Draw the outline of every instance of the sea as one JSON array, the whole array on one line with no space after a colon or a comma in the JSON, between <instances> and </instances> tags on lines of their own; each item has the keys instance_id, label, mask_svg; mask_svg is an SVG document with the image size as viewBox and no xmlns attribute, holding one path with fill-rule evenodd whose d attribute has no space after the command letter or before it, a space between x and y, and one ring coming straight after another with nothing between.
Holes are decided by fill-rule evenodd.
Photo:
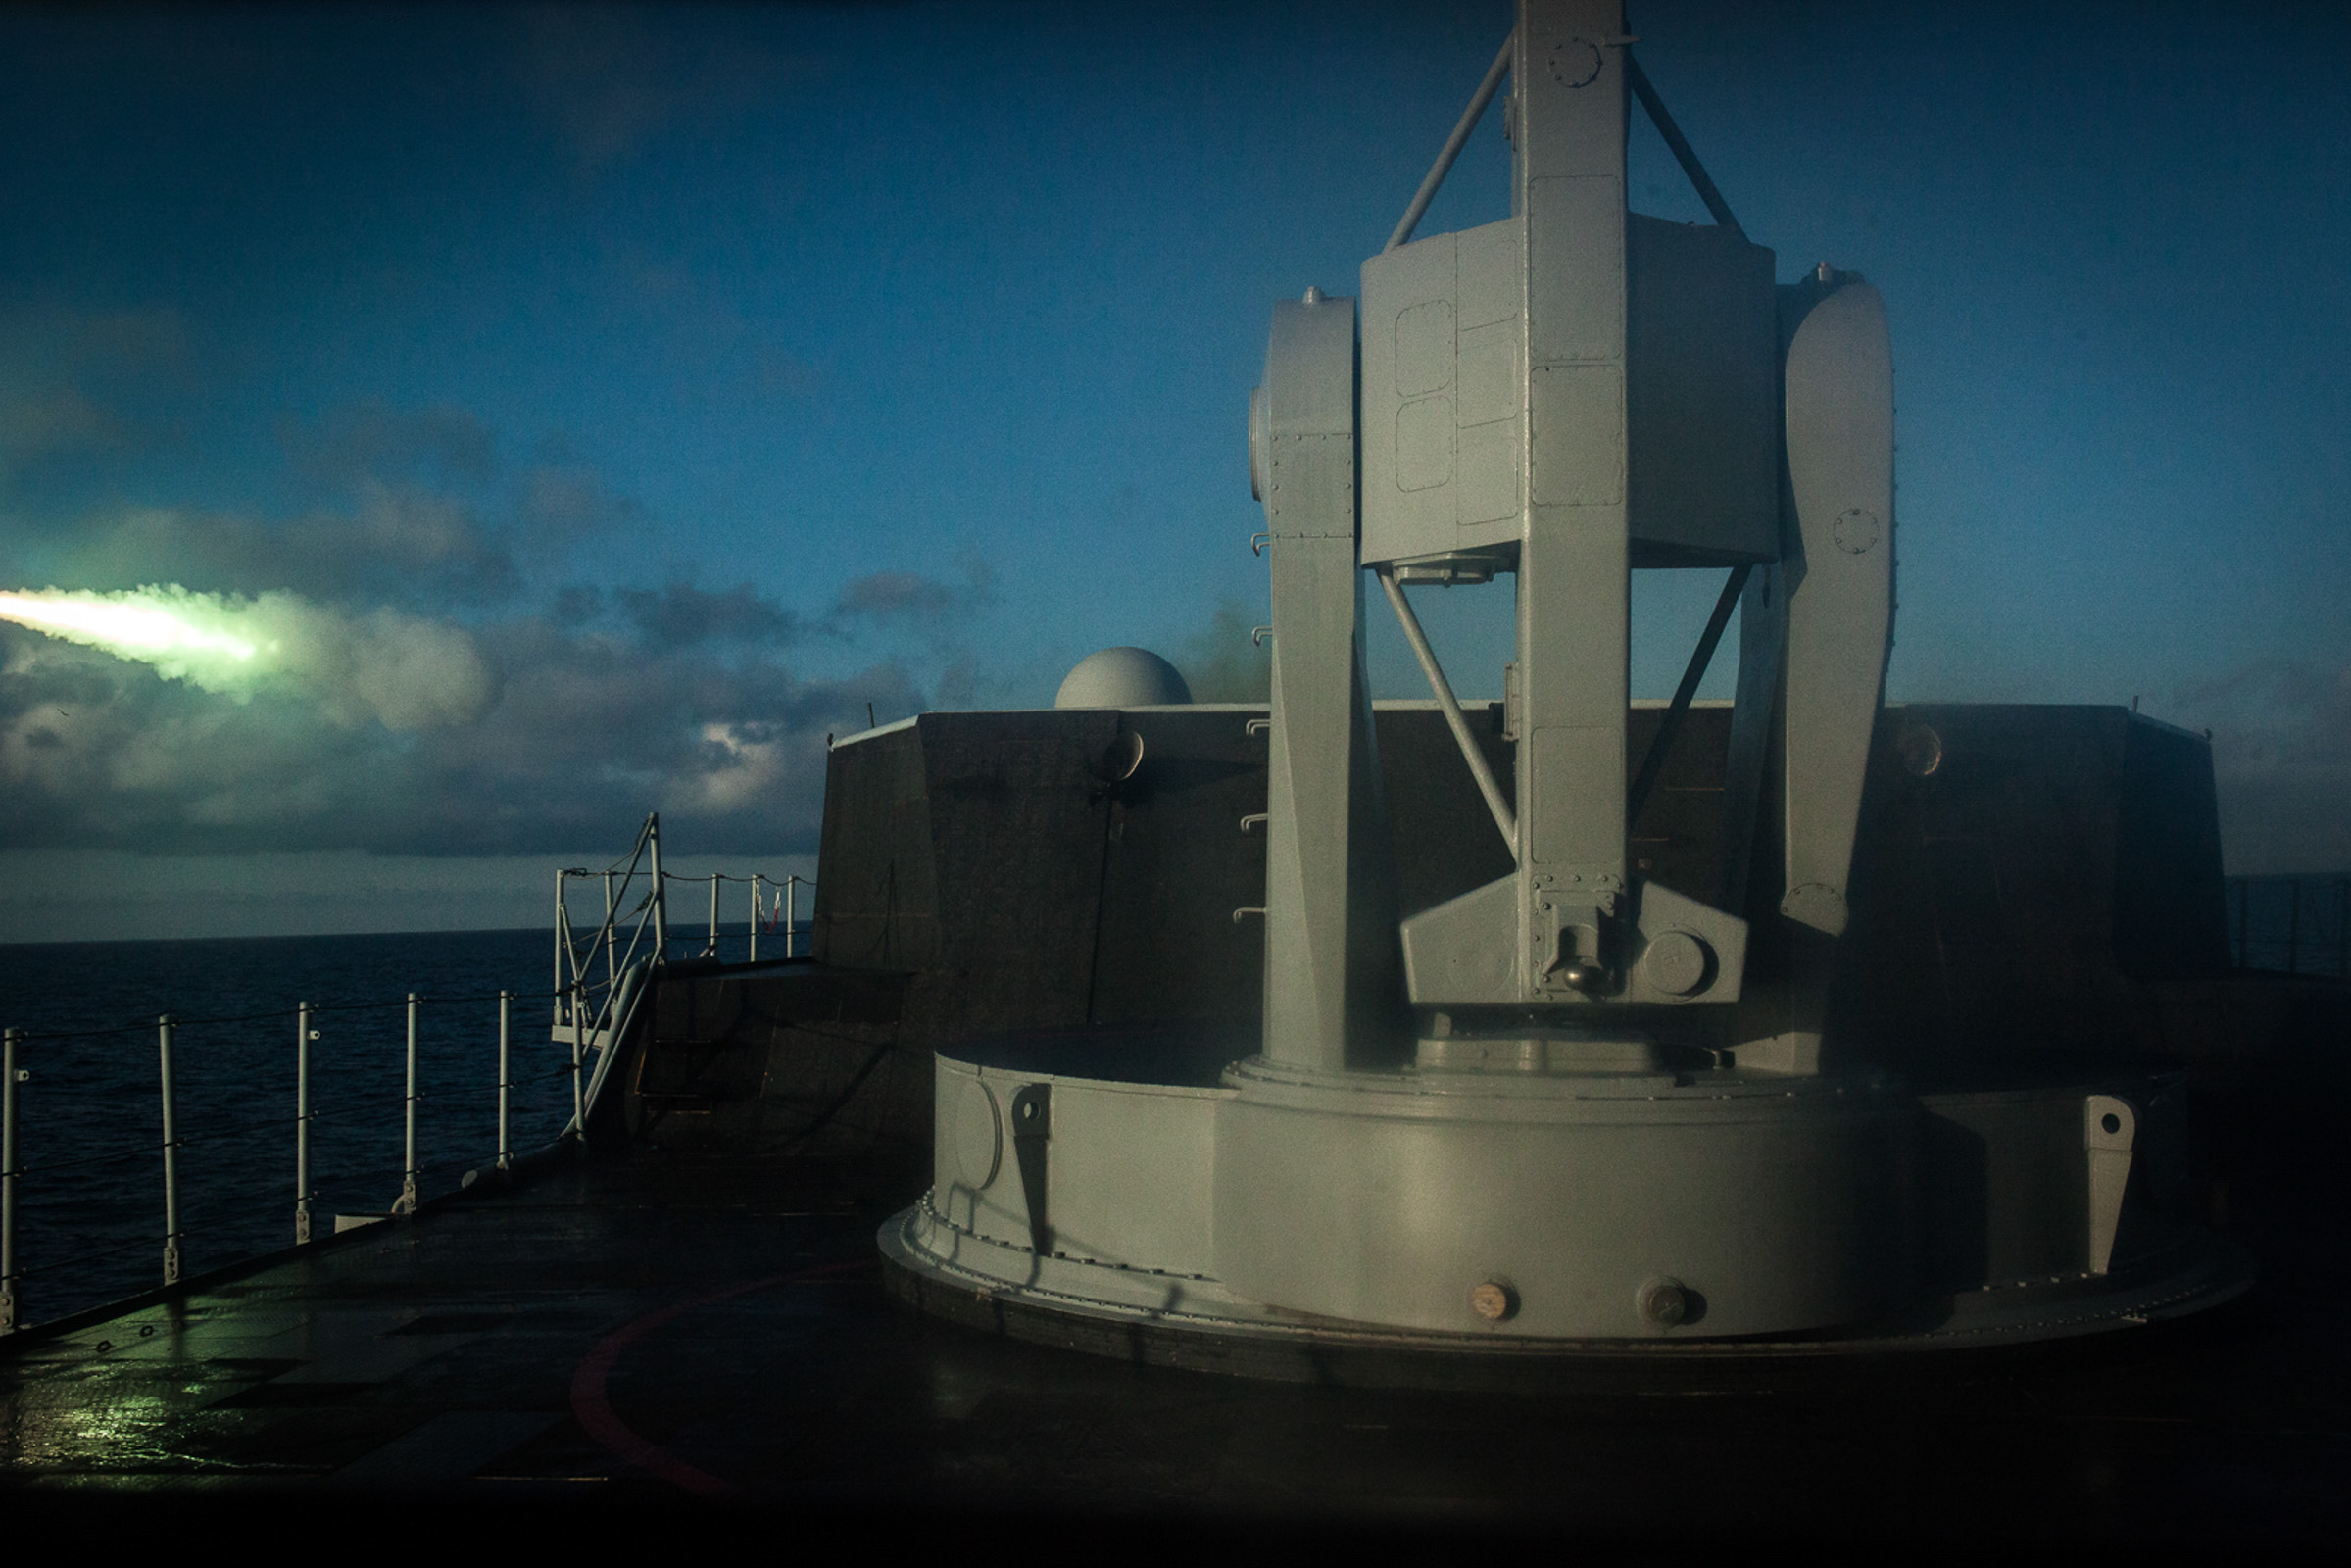
<instances>
[{"instance_id":1,"label":"sea","mask_svg":"<svg viewBox=\"0 0 2351 1568\"><path fill-rule=\"evenodd\" d=\"M24 1326L117 1300L162 1284L167 1225L159 1017L171 1014L183 1277L290 1246L295 1242L298 1004L312 1003L312 1234L332 1234L337 1216L385 1215L403 1192L408 997L417 997L417 1166L422 1199L451 1192L498 1159L499 992L510 992L510 1147L518 1157L556 1142L572 1117L571 1045L555 1037L556 935L548 929L0 945L0 1027L18 1029L17 1321ZM746 956L749 929L739 922L719 934L722 957ZM681 956L707 944L708 927L671 945ZM780 953L780 933L761 931L762 956Z\"/></svg>"}]
</instances>

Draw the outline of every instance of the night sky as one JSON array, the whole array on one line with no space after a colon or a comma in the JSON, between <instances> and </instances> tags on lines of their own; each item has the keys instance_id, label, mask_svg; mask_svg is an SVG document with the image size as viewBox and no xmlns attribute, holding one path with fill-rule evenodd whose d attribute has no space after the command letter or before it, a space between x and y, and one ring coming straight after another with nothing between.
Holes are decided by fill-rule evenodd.
<instances>
[{"instance_id":1,"label":"night sky","mask_svg":"<svg viewBox=\"0 0 2351 1568\"><path fill-rule=\"evenodd\" d=\"M1350 295L1511 24L1507 7L793 7L0 12L0 589L181 587L294 606L323 651L302 682L228 693L0 624L0 869L16 891L0 938L535 922L553 866L615 854L654 807L687 866L811 870L826 737L935 707L1040 707L1087 651L1137 642L1172 657L1205 697L1247 692L1266 595L1244 436L1272 301L1311 285ZM1826 258L1878 283L1891 313L1899 416L1900 604L1890 699L2123 703L2214 736L2231 872L2351 870L2351 25L2340 7L1635 6L1639 56L1751 236L1776 249L1784 281ZM1710 570L1636 579L1635 691L1666 695L1721 578ZM1509 618L1506 586L1421 597L1464 695L1497 695ZM1496 117L1480 128L1421 233L1504 216L1508 155ZM1638 114L1632 190L1639 211L1705 216ZM1374 621L1381 695L1424 695L1399 639Z\"/></svg>"}]
</instances>

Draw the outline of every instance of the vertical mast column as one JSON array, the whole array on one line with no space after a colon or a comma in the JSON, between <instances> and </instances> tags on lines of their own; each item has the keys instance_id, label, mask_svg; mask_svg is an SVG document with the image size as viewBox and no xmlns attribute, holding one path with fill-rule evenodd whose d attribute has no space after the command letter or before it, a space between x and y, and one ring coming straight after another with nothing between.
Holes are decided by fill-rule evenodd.
<instances>
[{"instance_id":1,"label":"vertical mast column","mask_svg":"<svg viewBox=\"0 0 2351 1568\"><path fill-rule=\"evenodd\" d=\"M1396 971L1396 921L1362 646L1357 529L1354 301L1308 291L1304 300L1276 305L1264 381L1251 402L1251 481L1266 509L1273 632L1267 840L1264 1057L1289 1066L1333 1071L1382 1041Z\"/></svg>"},{"instance_id":2,"label":"vertical mast column","mask_svg":"<svg viewBox=\"0 0 2351 1568\"><path fill-rule=\"evenodd\" d=\"M1521 845L1519 875L1521 991L1529 1000L1561 997L1608 967L1601 941L1626 893L1626 728L1629 692L1629 535L1627 478L1626 83L1622 0L1522 0L1514 72L1514 207L1525 222L1527 469L1517 606L1522 709L1516 764Z\"/></svg>"}]
</instances>

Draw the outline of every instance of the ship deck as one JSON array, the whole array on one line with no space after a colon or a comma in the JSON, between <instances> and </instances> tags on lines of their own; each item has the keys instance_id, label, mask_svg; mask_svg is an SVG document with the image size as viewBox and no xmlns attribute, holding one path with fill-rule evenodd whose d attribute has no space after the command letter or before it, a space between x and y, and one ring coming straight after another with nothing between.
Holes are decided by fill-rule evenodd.
<instances>
[{"instance_id":1,"label":"ship deck","mask_svg":"<svg viewBox=\"0 0 2351 1568\"><path fill-rule=\"evenodd\" d=\"M1579 1362L1507 1390L1269 1382L1074 1354L924 1318L887 1294L874 1255L875 1227L920 1181L875 1164L694 1160L641 1154L621 1164L568 1164L163 1300L19 1338L0 1356L7 1484L20 1507L244 1496L323 1501L349 1492L401 1493L454 1506L724 1498L896 1518L985 1510L1019 1516L1146 1516L1207 1527L1269 1520L1381 1529L1535 1529L1602 1537L1850 1533L2115 1537L2164 1544L2340 1539L2351 1523L2351 1214L2340 1178L2315 1182L2287 1163L2239 1174L2230 1232L2264 1269L2253 1294L2205 1317L2082 1343L1839 1362Z\"/></svg>"}]
</instances>

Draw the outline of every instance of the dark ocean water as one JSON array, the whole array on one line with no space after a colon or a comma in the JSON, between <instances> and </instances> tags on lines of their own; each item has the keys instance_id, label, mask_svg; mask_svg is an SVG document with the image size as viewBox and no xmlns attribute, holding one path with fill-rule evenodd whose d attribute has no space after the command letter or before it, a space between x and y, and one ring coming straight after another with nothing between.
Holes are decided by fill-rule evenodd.
<instances>
[{"instance_id":1,"label":"dark ocean water","mask_svg":"<svg viewBox=\"0 0 2351 1568\"><path fill-rule=\"evenodd\" d=\"M18 1240L20 1322L38 1322L160 1284L165 1227L158 1014L171 1012L184 1269L189 1274L292 1244L294 1237L297 1003L319 1004L312 1050L314 1234L331 1233L334 1213L384 1213L402 1189L407 993L419 994L419 1190L427 1197L456 1188L465 1172L493 1165L497 1149L498 990L514 990L511 1120L513 1149L523 1154L556 1139L571 1116L570 1049L552 1040L553 935L543 929L456 933L0 946L0 1024L28 1031L20 1053Z\"/></svg>"},{"instance_id":2,"label":"dark ocean water","mask_svg":"<svg viewBox=\"0 0 2351 1568\"><path fill-rule=\"evenodd\" d=\"M2351 874L2229 878L2227 890L2227 911L2231 962L2242 968L2351 980Z\"/></svg>"}]
</instances>

